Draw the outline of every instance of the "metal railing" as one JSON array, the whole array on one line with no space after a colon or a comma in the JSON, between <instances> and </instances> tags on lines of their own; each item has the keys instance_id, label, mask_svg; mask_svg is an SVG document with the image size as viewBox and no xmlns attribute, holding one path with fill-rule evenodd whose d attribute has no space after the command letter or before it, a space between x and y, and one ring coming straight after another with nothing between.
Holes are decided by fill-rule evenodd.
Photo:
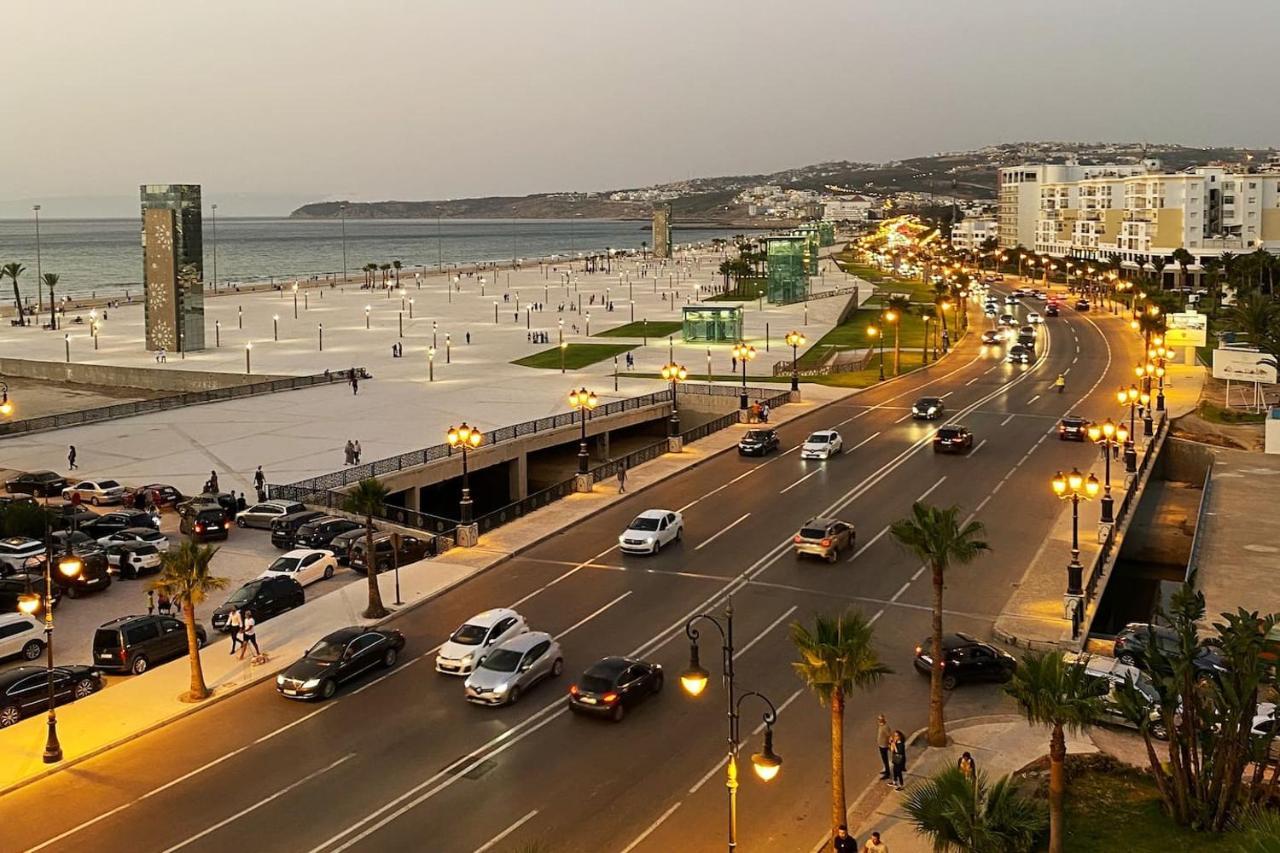
<instances>
[{"instance_id":1,"label":"metal railing","mask_svg":"<svg viewBox=\"0 0 1280 853\"><path fill-rule=\"evenodd\" d=\"M594 483L612 477L616 476L620 468L624 467L629 470L634 466L653 459L666 453L669 447L669 442L666 438L626 455L596 466L590 470Z\"/></svg>"},{"instance_id":2,"label":"metal railing","mask_svg":"<svg viewBox=\"0 0 1280 853\"><path fill-rule=\"evenodd\" d=\"M1201 498L1199 503L1193 535L1184 581L1188 583L1199 568L1200 553L1204 538L1202 525L1204 524L1210 501L1215 460L1211 459L1203 481Z\"/></svg>"},{"instance_id":3,"label":"metal railing","mask_svg":"<svg viewBox=\"0 0 1280 853\"><path fill-rule=\"evenodd\" d=\"M568 479L479 517L475 521L481 534L522 517L527 513L541 508L574 492L575 488L575 479Z\"/></svg>"}]
</instances>

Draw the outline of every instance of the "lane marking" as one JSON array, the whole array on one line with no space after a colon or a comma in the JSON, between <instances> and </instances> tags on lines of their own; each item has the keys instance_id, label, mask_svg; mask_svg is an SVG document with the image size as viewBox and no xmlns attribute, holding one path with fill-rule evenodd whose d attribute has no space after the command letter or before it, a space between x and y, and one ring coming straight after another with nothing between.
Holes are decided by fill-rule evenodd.
<instances>
[{"instance_id":1,"label":"lane marking","mask_svg":"<svg viewBox=\"0 0 1280 853\"><path fill-rule=\"evenodd\" d=\"M729 524L695 547L695 551L701 550L745 520L752 514L748 512ZM816 469L813 473L817 473Z\"/></svg>"},{"instance_id":2,"label":"lane marking","mask_svg":"<svg viewBox=\"0 0 1280 853\"><path fill-rule=\"evenodd\" d=\"M868 621L868 626L873 625L885 612L884 608L882 608L873 615Z\"/></svg>"},{"instance_id":3,"label":"lane marking","mask_svg":"<svg viewBox=\"0 0 1280 853\"><path fill-rule=\"evenodd\" d=\"M939 399L945 399L950 396L954 393L954 389L953 391L949 391L941 395L940 395Z\"/></svg>"},{"instance_id":4,"label":"lane marking","mask_svg":"<svg viewBox=\"0 0 1280 853\"><path fill-rule=\"evenodd\" d=\"M799 608L794 604L786 611L771 623L753 639L734 654L734 660L736 660L747 652L752 647L766 636L782 622L793 614Z\"/></svg>"},{"instance_id":5,"label":"lane marking","mask_svg":"<svg viewBox=\"0 0 1280 853\"><path fill-rule=\"evenodd\" d=\"M558 634L556 639L561 639L576 629L618 603L632 594L632 590L628 590L614 599Z\"/></svg>"},{"instance_id":6,"label":"lane marking","mask_svg":"<svg viewBox=\"0 0 1280 853\"><path fill-rule=\"evenodd\" d=\"M978 504L974 511L975 513L980 512L991 499L991 495L988 495Z\"/></svg>"},{"instance_id":7,"label":"lane marking","mask_svg":"<svg viewBox=\"0 0 1280 853\"><path fill-rule=\"evenodd\" d=\"M656 820L647 828L630 844L621 851L621 853L630 853L661 825L673 812L680 807L681 802L677 802L669 808ZM727 763L727 756L725 760Z\"/></svg>"},{"instance_id":8,"label":"lane marking","mask_svg":"<svg viewBox=\"0 0 1280 853\"><path fill-rule=\"evenodd\" d=\"M965 383L966 387L973 384L978 381L982 377L978 376L971 379Z\"/></svg>"},{"instance_id":9,"label":"lane marking","mask_svg":"<svg viewBox=\"0 0 1280 853\"><path fill-rule=\"evenodd\" d=\"M935 490L948 478L944 475L938 479L938 480L916 499L916 503L923 502L925 498Z\"/></svg>"},{"instance_id":10,"label":"lane marking","mask_svg":"<svg viewBox=\"0 0 1280 853\"><path fill-rule=\"evenodd\" d=\"M1027 405L1030 405L1042 397L1040 394L1037 394L1027 401Z\"/></svg>"},{"instance_id":11,"label":"lane marking","mask_svg":"<svg viewBox=\"0 0 1280 853\"><path fill-rule=\"evenodd\" d=\"M864 439L853 447L849 452L855 451L863 446L881 434L881 432L877 431Z\"/></svg>"},{"instance_id":12,"label":"lane marking","mask_svg":"<svg viewBox=\"0 0 1280 853\"><path fill-rule=\"evenodd\" d=\"M972 456L976 454L989 440L985 439L976 446L976 447L971 450L969 455Z\"/></svg>"},{"instance_id":13,"label":"lane marking","mask_svg":"<svg viewBox=\"0 0 1280 853\"><path fill-rule=\"evenodd\" d=\"M1000 426L1003 427L1012 421L1016 416L1016 414L1010 414L1001 422Z\"/></svg>"},{"instance_id":14,"label":"lane marking","mask_svg":"<svg viewBox=\"0 0 1280 853\"><path fill-rule=\"evenodd\" d=\"M717 774L728 763L728 755L718 761L705 775L689 789L688 793L691 795L695 794L703 785Z\"/></svg>"},{"instance_id":15,"label":"lane marking","mask_svg":"<svg viewBox=\"0 0 1280 853\"><path fill-rule=\"evenodd\" d=\"M819 468L815 468L814 470L803 476L798 480L780 490L779 494L784 494L802 483L811 477L819 473L823 469Z\"/></svg>"},{"instance_id":16,"label":"lane marking","mask_svg":"<svg viewBox=\"0 0 1280 853\"><path fill-rule=\"evenodd\" d=\"M890 602L897 602L900 597L908 590L911 584L908 582L903 584L901 588L891 597Z\"/></svg>"},{"instance_id":17,"label":"lane marking","mask_svg":"<svg viewBox=\"0 0 1280 853\"><path fill-rule=\"evenodd\" d=\"M585 561L579 563L561 575L512 603L509 607L513 609L533 598L576 573L585 567L594 563L604 556L617 548L617 544L614 544Z\"/></svg>"},{"instance_id":18,"label":"lane marking","mask_svg":"<svg viewBox=\"0 0 1280 853\"><path fill-rule=\"evenodd\" d=\"M482 853L492 848L538 814L538 810L533 810L517 821L492 839L476 849L474 853Z\"/></svg>"},{"instance_id":19,"label":"lane marking","mask_svg":"<svg viewBox=\"0 0 1280 853\"><path fill-rule=\"evenodd\" d=\"M907 413L893 422L894 424L898 424L914 416L911 412Z\"/></svg>"},{"instance_id":20,"label":"lane marking","mask_svg":"<svg viewBox=\"0 0 1280 853\"><path fill-rule=\"evenodd\" d=\"M911 581L913 582L918 579L923 572L928 568L928 564L922 564L911 577Z\"/></svg>"},{"instance_id":21,"label":"lane marking","mask_svg":"<svg viewBox=\"0 0 1280 853\"><path fill-rule=\"evenodd\" d=\"M886 525L883 529L859 548L848 558L848 562L852 562L886 534L890 531L891 525Z\"/></svg>"}]
</instances>

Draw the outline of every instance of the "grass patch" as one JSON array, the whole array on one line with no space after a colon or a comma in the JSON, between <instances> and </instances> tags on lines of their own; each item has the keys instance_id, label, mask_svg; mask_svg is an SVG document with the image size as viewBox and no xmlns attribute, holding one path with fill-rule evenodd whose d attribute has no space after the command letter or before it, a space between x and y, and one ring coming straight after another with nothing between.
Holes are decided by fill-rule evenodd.
<instances>
[{"instance_id":1,"label":"grass patch","mask_svg":"<svg viewBox=\"0 0 1280 853\"><path fill-rule=\"evenodd\" d=\"M564 348L563 364L566 369L577 369L606 360L636 348L635 344L592 344L570 343ZM516 365L543 369L561 369L561 347L554 347L511 362Z\"/></svg>"},{"instance_id":2,"label":"grass patch","mask_svg":"<svg viewBox=\"0 0 1280 853\"><path fill-rule=\"evenodd\" d=\"M654 337L666 337L682 331L682 321L636 321L616 328L597 333L594 337L622 337L633 338Z\"/></svg>"},{"instance_id":3,"label":"grass patch","mask_svg":"<svg viewBox=\"0 0 1280 853\"><path fill-rule=\"evenodd\" d=\"M877 345L878 341L867 334L868 326L879 323L880 309L864 307L857 311L844 323L832 329L800 357L801 366L816 366L832 352L864 349ZM924 319L916 314L909 314L900 319L899 346L903 348L920 347L924 345L925 335ZM885 328L884 352L891 359L895 330L891 324Z\"/></svg>"},{"instance_id":4,"label":"grass patch","mask_svg":"<svg viewBox=\"0 0 1280 853\"><path fill-rule=\"evenodd\" d=\"M1209 422L1228 425L1249 424L1260 424L1265 422L1268 414L1250 412L1222 407L1206 400L1201 400L1197 407L1196 414L1204 420Z\"/></svg>"}]
</instances>

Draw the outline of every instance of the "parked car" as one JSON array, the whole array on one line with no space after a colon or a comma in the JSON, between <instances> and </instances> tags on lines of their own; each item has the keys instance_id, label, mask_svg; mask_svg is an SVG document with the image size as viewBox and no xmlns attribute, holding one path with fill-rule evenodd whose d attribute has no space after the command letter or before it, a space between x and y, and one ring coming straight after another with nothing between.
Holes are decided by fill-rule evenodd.
<instances>
[{"instance_id":1,"label":"parked car","mask_svg":"<svg viewBox=\"0 0 1280 853\"><path fill-rule=\"evenodd\" d=\"M779 448L779 438L775 429L769 428L755 428L747 431L741 439L738 445L738 451L740 455L756 455L763 456Z\"/></svg>"},{"instance_id":2,"label":"parked car","mask_svg":"<svg viewBox=\"0 0 1280 853\"><path fill-rule=\"evenodd\" d=\"M0 510L19 504L29 504L33 506L39 506L38 502L31 495L19 493L11 494L0 494Z\"/></svg>"},{"instance_id":3,"label":"parked car","mask_svg":"<svg viewBox=\"0 0 1280 853\"><path fill-rule=\"evenodd\" d=\"M640 512L619 537L619 547L622 552L656 555L666 545L679 541L683 535L683 522L681 514L675 510L657 509L651 509Z\"/></svg>"},{"instance_id":4,"label":"parked car","mask_svg":"<svg viewBox=\"0 0 1280 853\"><path fill-rule=\"evenodd\" d=\"M64 552L69 548L74 551L102 549L95 538L77 529L67 529L52 532L50 536L55 554Z\"/></svg>"},{"instance_id":5,"label":"parked car","mask_svg":"<svg viewBox=\"0 0 1280 853\"><path fill-rule=\"evenodd\" d=\"M1089 419L1076 415L1067 415L1061 419L1058 428L1058 435L1061 440L1085 441L1087 437L1087 431L1090 424Z\"/></svg>"},{"instance_id":6,"label":"parked car","mask_svg":"<svg viewBox=\"0 0 1280 853\"><path fill-rule=\"evenodd\" d=\"M280 576L292 578L304 587L318 581L331 578L336 570L337 563L332 553L324 550L298 549L290 551L274 560L260 577L275 577Z\"/></svg>"},{"instance_id":7,"label":"parked car","mask_svg":"<svg viewBox=\"0 0 1280 853\"><path fill-rule=\"evenodd\" d=\"M1017 662L1013 656L963 633L954 633L943 636L943 687L948 690L953 689L961 683L976 681L1008 681L1016 670ZM914 666L917 671L929 675L934 661L931 654L932 639L927 637L915 650Z\"/></svg>"},{"instance_id":8,"label":"parked car","mask_svg":"<svg viewBox=\"0 0 1280 853\"><path fill-rule=\"evenodd\" d=\"M15 536L0 540L0 575L19 572L25 569L43 565L46 555L46 546L38 540L27 537Z\"/></svg>"},{"instance_id":9,"label":"parked car","mask_svg":"<svg viewBox=\"0 0 1280 853\"><path fill-rule=\"evenodd\" d=\"M80 526L94 522L99 517L96 513L81 505L69 503L65 503L61 505L49 508L51 526L55 531L70 530L78 530Z\"/></svg>"},{"instance_id":10,"label":"parked car","mask_svg":"<svg viewBox=\"0 0 1280 853\"><path fill-rule=\"evenodd\" d=\"M1154 644L1166 658L1178 653L1179 641L1173 629L1148 623L1128 623L1116 636L1114 647L1115 657L1122 663L1147 671L1161 672L1164 668L1150 652ZM1227 671L1224 660L1217 650L1208 646L1199 646L1192 661L1197 679L1216 678Z\"/></svg>"},{"instance_id":11,"label":"parked car","mask_svg":"<svg viewBox=\"0 0 1280 853\"><path fill-rule=\"evenodd\" d=\"M841 435L835 430L820 430L812 433L807 437L801 447L800 455L801 459L814 459L825 460L843 451L843 441Z\"/></svg>"},{"instance_id":12,"label":"parked car","mask_svg":"<svg viewBox=\"0 0 1280 853\"><path fill-rule=\"evenodd\" d=\"M438 673L453 675L469 675L493 648L512 638L529 630L525 619L515 610L507 608L495 608L477 614L460 626L440 648L437 654L435 668Z\"/></svg>"},{"instance_id":13,"label":"parked car","mask_svg":"<svg viewBox=\"0 0 1280 853\"><path fill-rule=\"evenodd\" d=\"M1149 708L1149 729L1153 737L1163 740L1169 735L1161 717L1159 706L1159 696L1149 677L1138 668L1124 664L1114 658L1098 655L1080 654L1069 652L1064 655L1064 662L1071 665L1079 664L1085 666L1086 675L1105 683L1105 693L1100 686L1103 709L1102 721L1109 724L1133 728L1134 724L1122 713L1118 693L1119 689L1128 681L1132 681L1139 694L1144 697Z\"/></svg>"},{"instance_id":14,"label":"parked car","mask_svg":"<svg viewBox=\"0 0 1280 853\"><path fill-rule=\"evenodd\" d=\"M161 553L168 551L170 546L169 539L167 535L153 528L131 527L113 533L98 540L98 544L108 548L113 544L124 542L143 542L153 546Z\"/></svg>"},{"instance_id":15,"label":"parked car","mask_svg":"<svg viewBox=\"0 0 1280 853\"><path fill-rule=\"evenodd\" d=\"M151 498L158 507L174 507L185 501L184 495L173 485L155 483L138 487L132 490L130 494L135 495L140 492L149 493Z\"/></svg>"},{"instance_id":16,"label":"parked car","mask_svg":"<svg viewBox=\"0 0 1280 853\"><path fill-rule=\"evenodd\" d=\"M54 571L52 575L55 586L60 586L69 598L76 598L86 593L105 591L112 582L106 552L94 542L87 547L73 548L73 553L80 562L80 571L73 576L68 576L59 571ZM55 563L60 558L55 552Z\"/></svg>"},{"instance_id":17,"label":"parked car","mask_svg":"<svg viewBox=\"0 0 1280 853\"><path fill-rule=\"evenodd\" d=\"M853 525L837 519L818 517L805 522L793 539L793 547L797 556L807 554L821 557L831 563L836 563L842 550L854 547L856 534Z\"/></svg>"},{"instance_id":18,"label":"parked car","mask_svg":"<svg viewBox=\"0 0 1280 853\"><path fill-rule=\"evenodd\" d=\"M98 515L95 519L79 525L78 529L82 532L97 540L101 540L116 532L130 528L149 528L153 530L159 530L159 523L158 518L145 511L131 510L118 510Z\"/></svg>"},{"instance_id":19,"label":"parked car","mask_svg":"<svg viewBox=\"0 0 1280 853\"><path fill-rule=\"evenodd\" d=\"M61 496L64 500L72 500L74 496L78 496L80 500L95 506L121 503L125 495L125 488L118 481L110 479L102 480L83 480L62 489Z\"/></svg>"},{"instance_id":20,"label":"parked car","mask_svg":"<svg viewBox=\"0 0 1280 853\"><path fill-rule=\"evenodd\" d=\"M274 546L283 550L288 550L294 548L296 543L295 538L299 528L304 524L324 516L324 512L303 509L278 517L270 522L270 540Z\"/></svg>"},{"instance_id":21,"label":"parked car","mask_svg":"<svg viewBox=\"0 0 1280 853\"><path fill-rule=\"evenodd\" d=\"M48 709L48 673L45 667L31 666L20 666L0 674L0 728L12 726L23 718ZM102 688L101 674L89 666L80 665L56 666L53 670L54 692L54 704L61 704L83 698Z\"/></svg>"},{"instance_id":22,"label":"parked car","mask_svg":"<svg viewBox=\"0 0 1280 853\"><path fill-rule=\"evenodd\" d=\"M44 618L44 606L43 595L45 588L45 576L43 570L36 572L24 572L0 577L0 612L18 612L21 597L30 593L35 593L41 597L41 601L32 615L39 619ZM53 605L56 610L63 594L63 588L55 584L53 588Z\"/></svg>"},{"instance_id":23,"label":"parked car","mask_svg":"<svg viewBox=\"0 0 1280 853\"><path fill-rule=\"evenodd\" d=\"M139 675L148 670L151 665L188 654L188 643L185 623L173 617L161 615L133 615L114 619L101 625L95 633L92 642L93 659L96 666L102 670ZM198 644L203 647L208 640L203 626L196 625Z\"/></svg>"},{"instance_id":24,"label":"parked car","mask_svg":"<svg viewBox=\"0 0 1280 853\"><path fill-rule=\"evenodd\" d=\"M0 660L18 656L27 661L33 661L39 658L45 648L44 626L42 621L22 613L2 612L0 616Z\"/></svg>"},{"instance_id":25,"label":"parked car","mask_svg":"<svg viewBox=\"0 0 1280 853\"><path fill-rule=\"evenodd\" d=\"M161 566L161 555L155 545L138 541L115 542L106 546L105 554L109 569L113 569L122 579L135 579L146 573L160 572Z\"/></svg>"},{"instance_id":26,"label":"parked car","mask_svg":"<svg viewBox=\"0 0 1280 853\"><path fill-rule=\"evenodd\" d=\"M375 571L379 573L390 570L399 565L406 565L434 555L432 542L412 535L383 533L374 537ZM350 548L348 561L350 568L362 574L367 571L366 539L362 537L354 542Z\"/></svg>"},{"instance_id":27,"label":"parked car","mask_svg":"<svg viewBox=\"0 0 1280 853\"><path fill-rule=\"evenodd\" d=\"M62 491L68 484L66 479L52 471L41 470L32 472L21 473L6 481L6 491L10 493L20 493L40 497L56 497L61 495Z\"/></svg>"},{"instance_id":28,"label":"parked car","mask_svg":"<svg viewBox=\"0 0 1280 853\"><path fill-rule=\"evenodd\" d=\"M212 540L226 540L229 535L229 525L226 512L221 506L211 503L190 501L182 504L178 507L180 533L191 537L194 541L205 542Z\"/></svg>"},{"instance_id":29,"label":"parked car","mask_svg":"<svg viewBox=\"0 0 1280 853\"><path fill-rule=\"evenodd\" d=\"M942 399L938 397L922 397L912 404L911 413L913 419L919 419L932 420L941 417L945 411L945 405Z\"/></svg>"},{"instance_id":30,"label":"parked car","mask_svg":"<svg viewBox=\"0 0 1280 853\"><path fill-rule=\"evenodd\" d=\"M363 540L366 536L366 532L362 525L348 531L338 534L331 539L326 549L334 553L339 565L344 566L350 566L350 551L355 542Z\"/></svg>"},{"instance_id":31,"label":"parked car","mask_svg":"<svg viewBox=\"0 0 1280 853\"><path fill-rule=\"evenodd\" d=\"M230 630L228 623L230 614L233 610L252 610L256 623L262 623L282 613L300 606L305 602L305 593L299 581L289 577L275 576L256 578L247 582L232 594L225 603L219 606L212 615L211 621L214 628L225 633Z\"/></svg>"},{"instance_id":32,"label":"parked car","mask_svg":"<svg viewBox=\"0 0 1280 853\"><path fill-rule=\"evenodd\" d=\"M572 712L606 716L615 722L621 721L629 708L633 707L646 698L661 691L664 679L662 667L655 663L622 657L606 657L589 667L569 689L568 706Z\"/></svg>"},{"instance_id":33,"label":"parked car","mask_svg":"<svg viewBox=\"0 0 1280 853\"><path fill-rule=\"evenodd\" d=\"M340 629L327 635L310 648L301 658L276 676L276 686L280 694L293 699L329 699L335 694L339 685L379 666L387 668L393 667L405 645L405 637L397 630L353 626Z\"/></svg>"},{"instance_id":34,"label":"parked car","mask_svg":"<svg viewBox=\"0 0 1280 853\"><path fill-rule=\"evenodd\" d=\"M334 539L340 534L355 530L363 532L363 525L351 519L332 516L323 516L312 521L306 522L299 527L294 537L296 546L305 548L334 550L336 555L336 549L329 548Z\"/></svg>"},{"instance_id":35,"label":"parked car","mask_svg":"<svg viewBox=\"0 0 1280 853\"><path fill-rule=\"evenodd\" d=\"M470 702L487 705L515 704L520 696L545 678L557 677L563 672L563 655L559 643L546 632L525 632L505 641L492 649L467 678L464 685L465 698Z\"/></svg>"},{"instance_id":36,"label":"parked car","mask_svg":"<svg viewBox=\"0 0 1280 853\"><path fill-rule=\"evenodd\" d=\"M946 452L963 452L973 447L974 435L967 427L957 424L947 424L938 429L933 438L932 445L935 453Z\"/></svg>"},{"instance_id":37,"label":"parked car","mask_svg":"<svg viewBox=\"0 0 1280 853\"><path fill-rule=\"evenodd\" d=\"M235 515L239 510L239 499L231 493L223 492L204 492L189 499L191 502L213 504L220 506L226 514L228 524L232 523Z\"/></svg>"},{"instance_id":38,"label":"parked car","mask_svg":"<svg viewBox=\"0 0 1280 853\"><path fill-rule=\"evenodd\" d=\"M235 514L235 521L238 527L248 527L264 529L270 529L273 521L293 513L305 510L306 506L297 501L277 500L268 500L253 505Z\"/></svg>"}]
</instances>

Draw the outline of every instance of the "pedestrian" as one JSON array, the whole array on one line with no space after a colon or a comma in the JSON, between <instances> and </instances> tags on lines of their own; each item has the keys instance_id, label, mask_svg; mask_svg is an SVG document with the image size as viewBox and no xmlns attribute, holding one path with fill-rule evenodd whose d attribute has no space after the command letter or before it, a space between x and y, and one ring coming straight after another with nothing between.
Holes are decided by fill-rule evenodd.
<instances>
[{"instance_id":1,"label":"pedestrian","mask_svg":"<svg viewBox=\"0 0 1280 853\"><path fill-rule=\"evenodd\" d=\"M858 853L858 845L856 839L849 834L847 825L841 824L837 829L833 838L832 847L835 853Z\"/></svg>"},{"instance_id":2,"label":"pedestrian","mask_svg":"<svg viewBox=\"0 0 1280 853\"><path fill-rule=\"evenodd\" d=\"M209 481L209 492L216 494L219 492L219 483L216 471L212 470L211 469Z\"/></svg>"},{"instance_id":3,"label":"pedestrian","mask_svg":"<svg viewBox=\"0 0 1280 853\"><path fill-rule=\"evenodd\" d=\"M627 470L625 462L620 462L617 473L618 489L619 493L625 493L626 489Z\"/></svg>"},{"instance_id":4,"label":"pedestrian","mask_svg":"<svg viewBox=\"0 0 1280 853\"><path fill-rule=\"evenodd\" d=\"M888 781L891 777L891 770L889 756L889 747L892 731L888 725L885 717L882 713L877 719L876 741L883 767L880 778Z\"/></svg>"},{"instance_id":5,"label":"pedestrian","mask_svg":"<svg viewBox=\"0 0 1280 853\"><path fill-rule=\"evenodd\" d=\"M256 491L260 494L264 491L266 482L265 474L261 465L258 465L253 478Z\"/></svg>"},{"instance_id":6,"label":"pedestrian","mask_svg":"<svg viewBox=\"0 0 1280 853\"><path fill-rule=\"evenodd\" d=\"M243 618L240 610L237 608L231 611L228 620L228 629L231 636L231 645L230 654L234 655L238 646L243 645Z\"/></svg>"},{"instance_id":7,"label":"pedestrian","mask_svg":"<svg viewBox=\"0 0 1280 853\"><path fill-rule=\"evenodd\" d=\"M359 441L357 440L353 444L354 462L356 465L360 464L360 458L362 453L362 449Z\"/></svg>"},{"instance_id":8,"label":"pedestrian","mask_svg":"<svg viewBox=\"0 0 1280 853\"><path fill-rule=\"evenodd\" d=\"M883 842L878 831L871 832L871 837L863 848L863 853L888 853L889 849L888 845Z\"/></svg>"},{"instance_id":9,"label":"pedestrian","mask_svg":"<svg viewBox=\"0 0 1280 853\"><path fill-rule=\"evenodd\" d=\"M168 595L163 592L159 592L157 603L158 611L160 615L171 615L172 611L172 602Z\"/></svg>"},{"instance_id":10,"label":"pedestrian","mask_svg":"<svg viewBox=\"0 0 1280 853\"><path fill-rule=\"evenodd\" d=\"M466 344L470 344L471 342L471 335L469 331L468 330L465 334L465 340Z\"/></svg>"},{"instance_id":11,"label":"pedestrian","mask_svg":"<svg viewBox=\"0 0 1280 853\"><path fill-rule=\"evenodd\" d=\"M906 743L905 736L901 730L895 730L891 740L893 778L892 783L894 788L900 792L904 787L904 775L906 767Z\"/></svg>"},{"instance_id":12,"label":"pedestrian","mask_svg":"<svg viewBox=\"0 0 1280 853\"><path fill-rule=\"evenodd\" d=\"M731 356L731 372L736 372L737 362L736 356Z\"/></svg>"},{"instance_id":13,"label":"pedestrian","mask_svg":"<svg viewBox=\"0 0 1280 853\"><path fill-rule=\"evenodd\" d=\"M247 507L247 502L243 491L236 497L236 508L238 512L244 511Z\"/></svg>"},{"instance_id":14,"label":"pedestrian","mask_svg":"<svg viewBox=\"0 0 1280 853\"><path fill-rule=\"evenodd\" d=\"M354 453L353 442L348 438L344 449L345 455L345 460L344 464L349 465L354 464Z\"/></svg>"},{"instance_id":15,"label":"pedestrian","mask_svg":"<svg viewBox=\"0 0 1280 853\"><path fill-rule=\"evenodd\" d=\"M256 640L256 622L251 610L246 610L243 619L242 636L239 659L243 659L245 653L249 645L253 646L255 653L255 657L261 656L261 652Z\"/></svg>"},{"instance_id":16,"label":"pedestrian","mask_svg":"<svg viewBox=\"0 0 1280 853\"><path fill-rule=\"evenodd\" d=\"M762 401L760 407L760 418L762 423L767 423L770 411L768 404Z\"/></svg>"},{"instance_id":17,"label":"pedestrian","mask_svg":"<svg viewBox=\"0 0 1280 853\"><path fill-rule=\"evenodd\" d=\"M976 777L976 763L969 751L964 751L958 761L957 766L966 779L973 781Z\"/></svg>"},{"instance_id":18,"label":"pedestrian","mask_svg":"<svg viewBox=\"0 0 1280 853\"><path fill-rule=\"evenodd\" d=\"M353 391L353 395L358 395L358 378L353 370L351 381L351 386Z\"/></svg>"},{"instance_id":19,"label":"pedestrian","mask_svg":"<svg viewBox=\"0 0 1280 853\"><path fill-rule=\"evenodd\" d=\"M77 468L76 460L77 456L77 452L74 445L69 445L68 456L67 455L68 461L69 469L74 470Z\"/></svg>"}]
</instances>

